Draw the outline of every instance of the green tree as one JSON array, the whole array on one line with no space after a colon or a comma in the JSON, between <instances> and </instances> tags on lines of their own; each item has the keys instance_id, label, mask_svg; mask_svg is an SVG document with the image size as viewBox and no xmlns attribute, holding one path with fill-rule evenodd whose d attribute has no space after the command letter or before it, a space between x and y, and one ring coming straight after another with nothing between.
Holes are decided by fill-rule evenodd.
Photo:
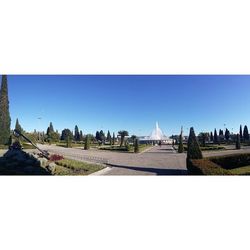
<instances>
[{"instance_id":1,"label":"green tree","mask_svg":"<svg viewBox=\"0 0 250 250\"><path fill-rule=\"evenodd\" d=\"M122 147L124 143L125 137L128 136L129 136L129 135L128 131L122 130L123 131L119 131L118 133L121 138L120 148L121 147Z\"/></svg>"},{"instance_id":2,"label":"green tree","mask_svg":"<svg viewBox=\"0 0 250 250\"><path fill-rule=\"evenodd\" d=\"M218 144L219 140L218 142L218 136L216 128L214 131L214 144Z\"/></svg>"},{"instance_id":3,"label":"green tree","mask_svg":"<svg viewBox=\"0 0 250 250\"><path fill-rule=\"evenodd\" d=\"M236 144L236 148L237 150L241 149L241 143L240 136L241 135L237 134Z\"/></svg>"},{"instance_id":4,"label":"green tree","mask_svg":"<svg viewBox=\"0 0 250 250\"><path fill-rule=\"evenodd\" d=\"M80 141L80 134L78 126L76 124L75 128L74 139L76 141Z\"/></svg>"},{"instance_id":5,"label":"green tree","mask_svg":"<svg viewBox=\"0 0 250 250\"><path fill-rule=\"evenodd\" d=\"M230 133L228 129L226 129L225 133L225 137L226 141L229 141L230 137Z\"/></svg>"},{"instance_id":6,"label":"green tree","mask_svg":"<svg viewBox=\"0 0 250 250\"><path fill-rule=\"evenodd\" d=\"M9 105L8 90L7 76L6 75L2 75L2 79L0 93L0 144L8 144L10 136L10 129L11 121L9 109Z\"/></svg>"},{"instance_id":7,"label":"green tree","mask_svg":"<svg viewBox=\"0 0 250 250\"><path fill-rule=\"evenodd\" d=\"M103 144L105 142L106 136L105 138L105 134L102 129L100 132L100 140Z\"/></svg>"},{"instance_id":8,"label":"green tree","mask_svg":"<svg viewBox=\"0 0 250 250\"><path fill-rule=\"evenodd\" d=\"M246 126L244 126L243 135L244 141L249 141L249 134L248 127Z\"/></svg>"},{"instance_id":9,"label":"green tree","mask_svg":"<svg viewBox=\"0 0 250 250\"><path fill-rule=\"evenodd\" d=\"M16 119L15 130L16 130L22 133L23 131L23 130L19 122L18 118Z\"/></svg>"},{"instance_id":10,"label":"green tree","mask_svg":"<svg viewBox=\"0 0 250 250\"><path fill-rule=\"evenodd\" d=\"M139 139L136 138L134 144L134 153L139 153Z\"/></svg>"},{"instance_id":11,"label":"green tree","mask_svg":"<svg viewBox=\"0 0 250 250\"><path fill-rule=\"evenodd\" d=\"M136 142L137 136L136 135L132 135L130 139L132 140L133 144L134 146L135 144L135 140Z\"/></svg>"},{"instance_id":12,"label":"green tree","mask_svg":"<svg viewBox=\"0 0 250 250\"><path fill-rule=\"evenodd\" d=\"M107 140L111 145L112 138L110 132L111 131L108 131L107 136Z\"/></svg>"},{"instance_id":13,"label":"green tree","mask_svg":"<svg viewBox=\"0 0 250 250\"><path fill-rule=\"evenodd\" d=\"M113 133L112 144L115 145L115 133Z\"/></svg>"},{"instance_id":14,"label":"green tree","mask_svg":"<svg viewBox=\"0 0 250 250\"><path fill-rule=\"evenodd\" d=\"M83 141L84 137L83 139L83 133L81 129L80 132L80 141Z\"/></svg>"},{"instance_id":15,"label":"green tree","mask_svg":"<svg viewBox=\"0 0 250 250\"><path fill-rule=\"evenodd\" d=\"M50 122L49 129L51 133L54 133L55 132L54 129L52 122Z\"/></svg>"},{"instance_id":16,"label":"green tree","mask_svg":"<svg viewBox=\"0 0 250 250\"><path fill-rule=\"evenodd\" d=\"M179 137L178 154L179 153L183 153L184 152L183 137L183 133L181 130L181 133Z\"/></svg>"},{"instance_id":17,"label":"green tree","mask_svg":"<svg viewBox=\"0 0 250 250\"><path fill-rule=\"evenodd\" d=\"M67 139L67 137L69 137L71 141L73 139L73 135L70 129L64 129L61 134L61 140L62 140L66 141Z\"/></svg>"},{"instance_id":18,"label":"green tree","mask_svg":"<svg viewBox=\"0 0 250 250\"><path fill-rule=\"evenodd\" d=\"M214 140L213 133L211 131L210 136L210 141L213 142Z\"/></svg>"},{"instance_id":19,"label":"green tree","mask_svg":"<svg viewBox=\"0 0 250 250\"><path fill-rule=\"evenodd\" d=\"M240 137L241 143L243 140L243 136L242 125L240 125Z\"/></svg>"},{"instance_id":20,"label":"green tree","mask_svg":"<svg viewBox=\"0 0 250 250\"><path fill-rule=\"evenodd\" d=\"M191 167L190 160L195 159L202 159L203 157L198 141L195 134L194 129L192 126L190 129L190 132L188 140L187 158L187 168L189 169L190 165Z\"/></svg>"},{"instance_id":21,"label":"green tree","mask_svg":"<svg viewBox=\"0 0 250 250\"><path fill-rule=\"evenodd\" d=\"M89 150L90 148L90 135L86 135L85 139L85 143L84 148L85 150Z\"/></svg>"}]
</instances>

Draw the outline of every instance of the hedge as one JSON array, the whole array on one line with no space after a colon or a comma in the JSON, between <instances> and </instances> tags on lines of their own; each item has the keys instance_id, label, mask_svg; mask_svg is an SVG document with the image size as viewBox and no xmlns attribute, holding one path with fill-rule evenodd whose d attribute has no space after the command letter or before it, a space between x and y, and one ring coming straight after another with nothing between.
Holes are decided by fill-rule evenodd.
<instances>
[{"instance_id":1,"label":"hedge","mask_svg":"<svg viewBox=\"0 0 250 250\"><path fill-rule=\"evenodd\" d=\"M233 155L224 156L205 158L206 159L193 160L189 160L189 164L187 165L188 171L190 175L234 175L238 174L243 175L248 175L249 173L250 159L250 154L235 154Z\"/></svg>"}]
</instances>

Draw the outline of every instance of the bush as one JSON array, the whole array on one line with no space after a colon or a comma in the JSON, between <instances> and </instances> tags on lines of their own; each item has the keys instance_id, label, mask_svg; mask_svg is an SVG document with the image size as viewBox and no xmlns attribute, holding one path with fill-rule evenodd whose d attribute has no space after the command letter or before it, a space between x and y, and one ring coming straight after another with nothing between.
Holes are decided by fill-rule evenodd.
<instances>
[{"instance_id":1,"label":"bush","mask_svg":"<svg viewBox=\"0 0 250 250\"><path fill-rule=\"evenodd\" d=\"M85 139L85 143L84 148L85 150L89 150L90 148L90 137L88 134Z\"/></svg>"},{"instance_id":2,"label":"bush","mask_svg":"<svg viewBox=\"0 0 250 250\"><path fill-rule=\"evenodd\" d=\"M208 159L193 159L195 160L190 160L189 167L189 169L188 170L190 175L229 175L231 174L230 171L224 169L218 165Z\"/></svg>"},{"instance_id":3,"label":"bush","mask_svg":"<svg viewBox=\"0 0 250 250\"><path fill-rule=\"evenodd\" d=\"M190 175L249 175L250 173L250 154L235 154L233 155L223 156L206 158L204 159L192 159L190 160L188 170Z\"/></svg>"},{"instance_id":4,"label":"bush","mask_svg":"<svg viewBox=\"0 0 250 250\"><path fill-rule=\"evenodd\" d=\"M139 153L140 152L139 145L139 140L137 139L135 140L134 153Z\"/></svg>"},{"instance_id":5,"label":"bush","mask_svg":"<svg viewBox=\"0 0 250 250\"><path fill-rule=\"evenodd\" d=\"M210 160L216 164L220 165L222 168L227 169L232 169L241 167L245 166L250 165L250 154L235 154L233 155L223 156L217 157L213 157L209 158Z\"/></svg>"}]
</instances>

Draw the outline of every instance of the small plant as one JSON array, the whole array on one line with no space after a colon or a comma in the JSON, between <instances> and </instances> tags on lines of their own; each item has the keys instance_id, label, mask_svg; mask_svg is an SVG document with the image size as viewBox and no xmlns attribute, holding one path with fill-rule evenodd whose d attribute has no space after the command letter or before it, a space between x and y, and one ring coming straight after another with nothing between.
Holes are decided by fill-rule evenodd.
<instances>
[{"instance_id":1,"label":"small plant","mask_svg":"<svg viewBox=\"0 0 250 250\"><path fill-rule=\"evenodd\" d=\"M56 162L57 161L63 160L65 158L63 156L54 154L55 155L51 155L50 157L50 161Z\"/></svg>"}]
</instances>

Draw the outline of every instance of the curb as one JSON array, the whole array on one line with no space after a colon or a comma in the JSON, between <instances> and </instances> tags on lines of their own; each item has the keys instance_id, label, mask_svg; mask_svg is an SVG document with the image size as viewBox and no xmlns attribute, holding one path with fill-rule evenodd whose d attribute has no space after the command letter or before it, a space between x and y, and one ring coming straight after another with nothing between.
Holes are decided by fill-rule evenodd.
<instances>
[{"instance_id":1,"label":"curb","mask_svg":"<svg viewBox=\"0 0 250 250\"><path fill-rule=\"evenodd\" d=\"M111 167L107 167L97 172L91 174L88 176L101 176L108 172L112 169Z\"/></svg>"}]
</instances>

